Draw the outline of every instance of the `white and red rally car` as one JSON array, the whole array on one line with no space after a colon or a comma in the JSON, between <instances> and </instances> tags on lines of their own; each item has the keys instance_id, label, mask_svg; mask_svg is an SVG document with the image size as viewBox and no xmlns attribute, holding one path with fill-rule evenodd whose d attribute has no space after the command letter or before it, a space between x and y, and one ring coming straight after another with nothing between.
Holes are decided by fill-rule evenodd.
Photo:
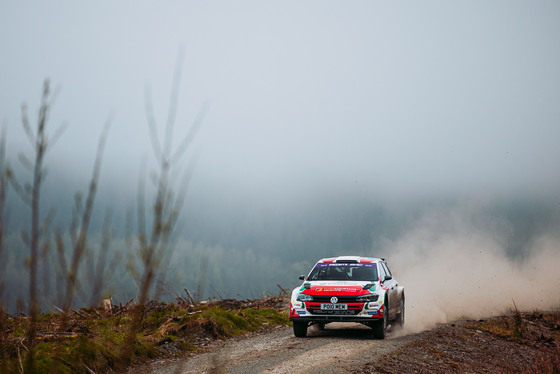
<instances>
[{"instance_id":1,"label":"white and red rally car","mask_svg":"<svg viewBox=\"0 0 560 374\"><path fill-rule=\"evenodd\" d=\"M292 292L290 308L290 319L293 323L293 329L296 337L305 337L307 333L307 327L316 323L321 329L326 324L332 322L359 322L371 327L375 337L381 339L385 337L388 324L393 323L402 326L404 322L405 310L405 302L404 287L400 286L393 277L384 259L353 256L343 256L332 258L326 258L319 260L307 277L301 274L300 279L304 280L303 284Z\"/></svg>"}]
</instances>

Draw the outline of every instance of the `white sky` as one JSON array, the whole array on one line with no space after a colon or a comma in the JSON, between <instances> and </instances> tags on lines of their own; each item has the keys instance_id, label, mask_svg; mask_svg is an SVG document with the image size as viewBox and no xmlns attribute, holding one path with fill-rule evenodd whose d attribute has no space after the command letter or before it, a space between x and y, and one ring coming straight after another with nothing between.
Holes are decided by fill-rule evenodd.
<instances>
[{"instance_id":1,"label":"white sky","mask_svg":"<svg viewBox=\"0 0 560 374\"><path fill-rule=\"evenodd\" d=\"M129 180L134 184L142 155L151 156L145 117L144 94L146 84L151 84L157 120L164 125L177 53L182 46L185 50L177 124L178 139L204 102L212 103L196 143L202 152L195 179L199 189L237 191L253 198L260 191L266 196L283 194L304 196L319 188L358 188L361 193L446 193L499 195L506 193L548 194L560 191L560 11L559 1L158 1L0 1L0 123L7 125L10 157L15 160L19 152L28 150L20 123L20 105L27 101L34 117L45 77L61 89L51 116L51 131L66 121L69 126L46 160L51 169L61 168L69 174L89 176L98 136L109 113L115 113L108 144L102 179L118 186Z\"/></svg>"}]
</instances>

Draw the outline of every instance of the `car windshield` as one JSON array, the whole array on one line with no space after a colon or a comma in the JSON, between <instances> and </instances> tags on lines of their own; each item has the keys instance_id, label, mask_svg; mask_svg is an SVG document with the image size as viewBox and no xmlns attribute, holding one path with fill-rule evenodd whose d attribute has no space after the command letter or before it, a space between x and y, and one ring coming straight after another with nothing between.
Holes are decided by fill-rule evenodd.
<instances>
[{"instance_id":1,"label":"car windshield","mask_svg":"<svg viewBox=\"0 0 560 374\"><path fill-rule=\"evenodd\" d=\"M308 280L312 281L317 280L336 280L359 281L378 281L377 265L373 263L318 263L309 275Z\"/></svg>"}]
</instances>

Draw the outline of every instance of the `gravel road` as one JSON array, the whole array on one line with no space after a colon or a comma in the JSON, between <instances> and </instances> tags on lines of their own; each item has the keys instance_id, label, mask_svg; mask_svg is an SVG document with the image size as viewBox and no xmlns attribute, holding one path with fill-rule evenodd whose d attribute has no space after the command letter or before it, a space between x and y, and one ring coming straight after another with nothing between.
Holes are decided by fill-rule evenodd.
<instances>
[{"instance_id":1,"label":"gravel road","mask_svg":"<svg viewBox=\"0 0 560 374\"><path fill-rule=\"evenodd\" d=\"M130 373L242 373L246 374L257 373L287 373L301 370L324 373L350 373L353 368L361 367L377 357L391 352L400 346L414 340L414 336L398 331L389 333L385 340L377 340L372 337L371 329L359 324L331 323L322 331L315 327L309 328L307 339L294 337L291 327L281 327L222 342L211 347L208 353L197 354L180 360L161 360L155 361L144 367L131 369Z\"/></svg>"}]
</instances>

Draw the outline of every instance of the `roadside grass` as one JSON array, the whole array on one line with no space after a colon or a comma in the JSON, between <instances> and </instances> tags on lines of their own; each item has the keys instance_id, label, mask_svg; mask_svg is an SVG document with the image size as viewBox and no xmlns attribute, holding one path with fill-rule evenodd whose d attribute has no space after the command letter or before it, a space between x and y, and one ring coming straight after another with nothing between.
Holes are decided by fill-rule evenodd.
<instances>
[{"instance_id":1,"label":"roadside grass","mask_svg":"<svg viewBox=\"0 0 560 374\"><path fill-rule=\"evenodd\" d=\"M101 308L84 308L72 315L66 325L62 324L62 316L55 313L41 314L38 319L38 332L35 342L34 358L37 373L49 373L54 370L60 373L80 373L103 372L110 370L122 370L133 364L160 357L166 357L204 350L204 346L215 339L225 339L255 331L289 324L288 314L283 298L268 298L267 299L246 301L210 302L193 305L153 302L148 304L141 327L136 334L133 349L127 349L126 344L129 327L134 315L134 306L119 314L105 314ZM8 317L5 321L6 330L5 347L0 366L5 373L20 373L27 355L29 343L26 336L26 331L30 323L28 317ZM67 326L65 331L59 331L62 326Z\"/></svg>"},{"instance_id":2,"label":"roadside grass","mask_svg":"<svg viewBox=\"0 0 560 374\"><path fill-rule=\"evenodd\" d=\"M523 313L514 308L509 314L498 318L482 320L473 325L473 328L484 331L503 338L514 340L521 343L527 340L538 338L533 335L541 334L532 328L536 320L542 320L547 324L556 328L560 328L560 311L548 312L541 312L537 310L529 313Z\"/></svg>"},{"instance_id":3,"label":"roadside grass","mask_svg":"<svg viewBox=\"0 0 560 374\"><path fill-rule=\"evenodd\" d=\"M420 372L509 372L560 373L560 310L549 312L534 311L530 312L521 312L514 307L509 314L477 320L466 320L441 325L429 330L419 333L420 337L377 359L355 373L377 372L381 373Z\"/></svg>"},{"instance_id":4,"label":"roadside grass","mask_svg":"<svg viewBox=\"0 0 560 374\"><path fill-rule=\"evenodd\" d=\"M521 313L514 304L514 308L511 309L510 315L497 319L493 319L477 323L472 327L506 339L515 341L521 344L539 346L541 350L540 354L536 357L532 368L534 373L560 373L560 347L557 341L558 339L551 336L550 331L560 331L560 310L546 313L536 310L530 313ZM546 333L535 327L544 325L550 330Z\"/></svg>"}]
</instances>

